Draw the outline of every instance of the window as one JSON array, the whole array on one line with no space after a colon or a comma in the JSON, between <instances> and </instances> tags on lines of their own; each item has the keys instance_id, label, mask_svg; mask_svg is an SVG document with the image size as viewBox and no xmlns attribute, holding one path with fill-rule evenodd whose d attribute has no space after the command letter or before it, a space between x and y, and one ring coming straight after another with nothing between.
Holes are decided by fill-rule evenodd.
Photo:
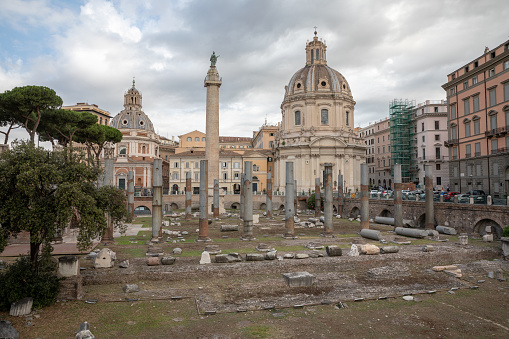
<instances>
[{"instance_id":1,"label":"window","mask_svg":"<svg viewBox=\"0 0 509 339\"><path fill-rule=\"evenodd\" d=\"M438 121L434 121L435 126L435 130L439 130L440 128L440 122ZM438 110L438 107L437 108Z\"/></svg>"},{"instance_id":2,"label":"window","mask_svg":"<svg viewBox=\"0 0 509 339\"><path fill-rule=\"evenodd\" d=\"M253 165L253 171L259 171L260 169L260 167L254 164Z\"/></svg>"},{"instance_id":3,"label":"window","mask_svg":"<svg viewBox=\"0 0 509 339\"><path fill-rule=\"evenodd\" d=\"M227 180L228 179L228 175L227 174L229 173L225 172L223 174L223 180Z\"/></svg>"},{"instance_id":4,"label":"window","mask_svg":"<svg viewBox=\"0 0 509 339\"><path fill-rule=\"evenodd\" d=\"M455 88L451 88L450 91L450 95L454 95L455 93Z\"/></svg>"},{"instance_id":5,"label":"window","mask_svg":"<svg viewBox=\"0 0 509 339\"><path fill-rule=\"evenodd\" d=\"M126 155L127 151L127 147L123 146L121 148L120 146L119 154L122 155Z\"/></svg>"},{"instance_id":6,"label":"window","mask_svg":"<svg viewBox=\"0 0 509 339\"><path fill-rule=\"evenodd\" d=\"M497 115L491 115L490 118L490 126L491 130L495 130L497 127Z\"/></svg>"},{"instance_id":7,"label":"window","mask_svg":"<svg viewBox=\"0 0 509 339\"><path fill-rule=\"evenodd\" d=\"M190 163L188 162L185 163L185 168L190 168Z\"/></svg>"},{"instance_id":8,"label":"window","mask_svg":"<svg viewBox=\"0 0 509 339\"><path fill-rule=\"evenodd\" d=\"M426 152L424 147L422 150L422 157L424 160L426 156Z\"/></svg>"},{"instance_id":9,"label":"window","mask_svg":"<svg viewBox=\"0 0 509 339\"><path fill-rule=\"evenodd\" d=\"M192 141L192 137L187 137L186 141Z\"/></svg>"},{"instance_id":10,"label":"window","mask_svg":"<svg viewBox=\"0 0 509 339\"><path fill-rule=\"evenodd\" d=\"M440 147L436 147L435 150L435 159L437 160L441 159L441 149Z\"/></svg>"},{"instance_id":11,"label":"window","mask_svg":"<svg viewBox=\"0 0 509 339\"><path fill-rule=\"evenodd\" d=\"M174 168L178 168L179 166L179 162L174 162Z\"/></svg>"},{"instance_id":12,"label":"window","mask_svg":"<svg viewBox=\"0 0 509 339\"><path fill-rule=\"evenodd\" d=\"M422 142L425 142L425 136L422 136Z\"/></svg>"},{"instance_id":13,"label":"window","mask_svg":"<svg viewBox=\"0 0 509 339\"><path fill-rule=\"evenodd\" d=\"M491 107L496 105L496 89L493 89L489 90L489 106Z\"/></svg>"},{"instance_id":14,"label":"window","mask_svg":"<svg viewBox=\"0 0 509 339\"><path fill-rule=\"evenodd\" d=\"M436 164L436 170L441 170L441 164Z\"/></svg>"},{"instance_id":15,"label":"window","mask_svg":"<svg viewBox=\"0 0 509 339\"><path fill-rule=\"evenodd\" d=\"M474 85L478 83L478 76L474 76L472 79L472 85Z\"/></svg>"},{"instance_id":16,"label":"window","mask_svg":"<svg viewBox=\"0 0 509 339\"><path fill-rule=\"evenodd\" d=\"M468 81L464 81L466 82L463 82L463 89L467 89L468 87Z\"/></svg>"},{"instance_id":17,"label":"window","mask_svg":"<svg viewBox=\"0 0 509 339\"><path fill-rule=\"evenodd\" d=\"M177 172L175 173L173 173L172 178L174 180L178 180L179 178L179 173Z\"/></svg>"},{"instance_id":18,"label":"window","mask_svg":"<svg viewBox=\"0 0 509 339\"><path fill-rule=\"evenodd\" d=\"M505 83L504 86L504 101L509 101L509 83Z\"/></svg>"},{"instance_id":19,"label":"window","mask_svg":"<svg viewBox=\"0 0 509 339\"><path fill-rule=\"evenodd\" d=\"M240 169L240 162L234 162L233 164L233 168L236 169Z\"/></svg>"},{"instance_id":20,"label":"window","mask_svg":"<svg viewBox=\"0 0 509 339\"><path fill-rule=\"evenodd\" d=\"M466 66L464 69L464 70L466 74L469 70L469 66Z\"/></svg>"},{"instance_id":21,"label":"window","mask_svg":"<svg viewBox=\"0 0 509 339\"><path fill-rule=\"evenodd\" d=\"M234 175L234 179L239 179L240 177L238 172L235 172Z\"/></svg>"},{"instance_id":22,"label":"window","mask_svg":"<svg viewBox=\"0 0 509 339\"><path fill-rule=\"evenodd\" d=\"M471 146L472 145L468 144L466 146L466 152L465 156L466 158L470 158L471 156Z\"/></svg>"},{"instance_id":23,"label":"window","mask_svg":"<svg viewBox=\"0 0 509 339\"><path fill-rule=\"evenodd\" d=\"M465 125L465 137L470 137L471 135L470 122L466 122Z\"/></svg>"},{"instance_id":24,"label":"window","mask_svg":"<svg viewBox=\"0 0 509 339\"><path fill-rule=\"evenodd\" d=\"M194 141L195 140L197 142L201 141L200 140L200 138L199 137L195 137Z\"/></svg>"},{"instance_id":25,"label":"window","mask_svg":"<svg viewBox=\"0 0 509 339\"><path fill-rule=\"evenodd\" d=\"M326 109L322 109L321 112L321 124L324 124L325 125L329 123L328 114L328 110Z\"/></svg>"},{"instance_id":26,"label":"window","mask_svg":"<svg viewBox=\"0 0 509 339\"><path fill-rule=\"evenodd\" d=\"M477 157L481 155L481 146L480 142L476 142L474 146L475 148L475 156Z\"/></svg>"},{"instance_id":27,"label":"window","mask_svg":"<svg viewBox=\"0 0 509 339\"><path fill-rule=\"evenodd\" d=\"M421 127L422 129L420 130L424 131L425 130L424 127L424 122L421 123Z\"/></svg>"},{"instance_id":28,"label":"window","mask_svg":"<svg viewBox=\"0 0 509 339\"><path fill-rule=\"evenodd\" d=\"M222 162L222 168L227 168L228 163L226 162Z\"/></svg>"},{"instance_id":29,"label":"window","mask_svg":"<svg viewBox=\"0 0 509 339\"><path fill-rule=\"evenodd\" d=\"M196 169L200 168L199 167L199 162L195 162L194 167Z\"/></svg>"},{"instance_id":30,"label":"window","mask_svg":"<svg viewBox=\"0 0 509 339\"><path fill-rule=\"evenodd\" d=\"M478 67L479 64L478 61L475 61L474 64L474 68Z\"/></svg>"},{"instance_id":31,"label":"window","mask_svg":"<svg viewBox=\"0 0 509 339\"><path fill-rule=\"evenodd\" d=\"M495 75L495 69L493 68L494 69L490 69L489 72L489 77L491 77Z\"/></svg>"},{"instance_id":32,"label":"window","mask_svg":"<svg viewBox=\"0 0 509 339\"><path fill-rule=\"evenodd\" d=\"M509 61L505 61L504 64L504 70L509 69Z\"/></svg>"},{"instance_id":33,"label":"window","mask_svg":"<svg viewBox=\"0 0 509 339\"><path fill-rule=\"evenodd\" d=\"M479 111L479 96L477 95L475 96L473 96L473 112L475 112Z\"/></svg>"},{"instance_id":34,"label":"window","mask_svg":"<svg viewBox=\"0 0 509 339\"><path fill-rule=\"evenodd\" d=\"M199 180L199 172L197 172L194 174L194 178L196 181Z\"/></svg>"},{"instance_id":35,"label":"window","mask_svg":"<svg viewBox=\"0 0 509 339\"><path fill-rule=\"evenodd\" d=\"M474 135L476 135L480 134L480 119L475 119L474 122Z\"/></svg>"},{"instance_id":36,"label":"window","mask_svg":"<svg viewBox=\"0 0 509 339\"><path fill-rule=\"evenodd\" d=\"M455 126L451 127L451 139L457 139L457 128L458 127Z\"/></svg>"},{"instance_id":37,"label":"window","mask_svg":"<svg viewBox=\"0 0 509 339\"><path fill-rule=\"evenodd\" d=\"M464 100L464 115L466 115L470 114L470 106L469 99L465 99L467 100Z\"/></svg>"},{"instance_id":38,"label":"window","mask_svg":"<svg viewBox=\"0 0 509 339\"><path fill-rule=\"evenodd\" d=\"M436 141L440 141L440 135L439 134L435 134L434 139Z\"/></svg>"},{"instance_id":39,"label":"window","mask_svg":"<svg viewBox=\"0 0 509 339\"><path fill-rule=\"evenodd\" d=\"M508 126L509 126L509 110L505 111L505 125Z\"/></svg>"},{"instance_id":40,"label":"window","mask_svg":"<svg viewBox=\"0 0 509 339\"><path fill-rule=\"evenodd\" d=\"M301 125L301 112L299 111L295 111L295 125Z\"/></svg>"},{"instance_id":41,"label":"window","mask_svg":"<svg viewBox=\"0 0 509 339\"><path fill-rule=\"evenodd\" d=\"M495 138L491 140L491 144L492 154L496 154L496 153L498 149L498 139Z\"/></svg>"},{"instance_id":42,"label":"window","mask_svg":"<svg viewBox=\"0 0 509 339\"><path fill-rule=\"evenodd\" d=\"M452 150L452 156L453 160L457 159L457 149L455 146ZM457 177L457 174L456 175Z\"/></svg>"},{"instance_id":43,"label":"window","mask_svg":"<svg viewBox=\"0 0 509 339\"><path fill-rule=\"evenodd\" d=\"M494 50L491 54L490 60L491 59L495 58L496 54L496 53Z\"/></svg>"},{"instance_id":44,"label":"window","mask_svg":"<svg viewBox=\"0 0 509 339\"><path fill-rule=\"evenodd\" d=\"M451 105L450 108L450 119L453 120L451 119L456 119L456 105Z\"/></svg>"},{"instance_id":45,"label":"window","mask_svg":"<svg viewBox=\"0 0 509 339\"><path fill-rule=\"evenodd\" d=\"M382 153L385 153L385 146L382 146Z\"/></svg>"},{"instance_id":46,"label":"window","mask_svg":"<svg viewBox=\"0 0 509 339\"><path fill-rule=\"evenodd\" d=\"M205 142L206 140L206 138L204 137L202 137L202 142Z\"/></svg>"},{"instance_id":47,"label":"window","mask_svg":"<svg viewBox=\"0 0 509 339\"><path fill-rule=\"evenodd\" d=\"M347 110L346 115L346 125L349 126L349 113Z\"/></svg>"},{"instance_id":48,"label":"window","mask_svg":"<svg viewBox=\"0 0 509 339\"><path fill-rule=\"evenodd\" d=\"M274 133L269 133L269 136L274 136Z\"/></svg>"}]
</instances>

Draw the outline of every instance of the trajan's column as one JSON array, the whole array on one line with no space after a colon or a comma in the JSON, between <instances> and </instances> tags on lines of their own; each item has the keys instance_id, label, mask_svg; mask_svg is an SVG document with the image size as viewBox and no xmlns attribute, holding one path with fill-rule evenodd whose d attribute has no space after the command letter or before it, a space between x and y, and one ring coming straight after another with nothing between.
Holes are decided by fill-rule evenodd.
<instances>
[{"instance_id":1,"label":"trajan's column","mask_svg":"<svg viewBox=\"0 0 509 339\"><path fill-rule=\"evenodd\" d=\"M206 160L208 160L208 168L207 189L208 187L209 204L208 213L211 213L210 205L213 201L214 179L220 179L219 176L219 87L221 86L222 82L215 65L217 61L218 56L213 52L210 58L211 64L204 82L204 87L207 87L206 106ZM223 209L219 207L220 211Z\"/></svg>"}]
</instances>

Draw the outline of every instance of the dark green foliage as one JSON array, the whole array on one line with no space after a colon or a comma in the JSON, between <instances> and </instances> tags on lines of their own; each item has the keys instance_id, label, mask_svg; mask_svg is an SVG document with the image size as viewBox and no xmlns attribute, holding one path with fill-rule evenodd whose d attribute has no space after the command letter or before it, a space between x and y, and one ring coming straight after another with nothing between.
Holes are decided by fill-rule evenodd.
<instances>
[{"instance_id":1,"label":"dark green foliage","mask_svg":"<svg viewBox=\"0 0 509 339\"><path fill-rule=\"evenodd\" d=\"M122 191L114 187L97 188L96 183L101 169L85 161L84 155L67 148L61 151L50 151L35 147L31 143L19 142L13 144L12 149L0 154L0 222L0 251L2 251L8 237L13 236L22 231L30 232L30 250L33 270L37 272L39 246L50 243L57 233L70 225L78 230L78 247L83 248L88 247L93 239L101 236L106 228L105 212L110 212L116 226L121 228L121 222L127 219L126 198Z\"/></svg>"},{"instance_id":2,"label":"dark green foliage","mask_svg":"<svg viewBox=\"0 0 509 339\"><path fill-rule=\"evenodd\" d=\"M48 111L44 116L40 123L39 130L39 134L41 138L41 141L50 141L53 145L55 140L60 144L66 147L68 146L72 146L74 136L79 130L83 130L97 124L97 118L95 115L88 112L77 112L69 110L57 109L56 110Z\"/></svg>"},{"instance_id":3,"label":"dark green foliage","mask_svg":"<svg viewBox=\"0 0 509 339\"><path fill-rule=\"evenodd\" d=\"M115 128L104 125L94 124L86 128L78 129L74 137L75 141L87 145L87 158L90 163L94 163L94 158L96 164L99 164L100 155L104 147L107 142L116 143L120 142L122 139L122 133Z\"/></svg>"},{"instance_id":4,"label":"dark green foliage","mask_svg":"<svg viewBox=\"0 0 509 339\"><path fill-rule=\"evenodd\" d=\"M19 257L16 262L8 266L4 271L0 271L0 310L9 310L12 303L26 297L32 297L34 300L34 307L40 308L52 304L56 299L59 289L60 282L55 273L56 265L46 256L40 257L39 268L38 272L34 272L31 268L31 262L28 256Z\"/></svg>"},{"instance_id":5,"label":"dark green foliage","mask_svg":"<svg viewBox=\"0 0 509 339\"><path fill-rule=\"evenodd\" d=\"M24 86L22 87L16 87L11 90L4 92L1 97L1 103L2 109L20 125L24 126L30 136L30 140L33 145L36 133L43 116L49 112L62 107L62 99L58 96L54 90L43 86Z\"/></svg>"},{"instance_id":6,"label":"dark green foliage","mask_svg":"<svg viewBox=\"0 0 509 339\"><path fill-rule=\"evenodd\" d=\"M308 208L314 210L315 208L315 193L312 193L308 199L307 200L307 204ZM323 198L321 198L321 205L320 205L322 208L323 204Z\"/></svg>"},{"instance_id":7,"label":"dark green foliage","mask_svg":"<svg viewBox=\"0 0 509 339\"><path fill-rule=\"evenodd\" d=\"M502 235L504 237L509 237L509 226L508 226L504 228Z\"/></svg>"}]
</instances>

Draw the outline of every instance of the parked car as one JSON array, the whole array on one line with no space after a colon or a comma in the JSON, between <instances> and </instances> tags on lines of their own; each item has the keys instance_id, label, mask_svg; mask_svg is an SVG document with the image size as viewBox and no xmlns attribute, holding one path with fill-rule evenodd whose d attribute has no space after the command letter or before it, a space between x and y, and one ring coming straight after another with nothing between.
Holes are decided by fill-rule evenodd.
<instances>
[{"instance_id":1,"label":"parked car","mask_svg":"<svg viewBox=\"0 0 509 339\"><path fill-rule=\"evenodd\" d=\"M482 190L470 190L472 191L468 191L467 194L470 195L486 195L484 191Z\"/></svg>"},{"instance_id":2,"label":"parked car","mask_svg":"<svg viewBox=\"0 0 509 339\"><path fill-rule=\"evenodd\" d=\"M459 192L446 192L448 193L444 195L444 201L448 201L453 199L453 197L461 193Z\"/></svg>"},{"instance_id":3,"label":"parked car","mask_svg":"<svg viewBox=\"0 0 509 339\"><path fill-rule=\"evenodd\" d=\"M470 195L468 194L457 194L458 199L458 203L469 203Z\"/></svg>"}]
</instances>

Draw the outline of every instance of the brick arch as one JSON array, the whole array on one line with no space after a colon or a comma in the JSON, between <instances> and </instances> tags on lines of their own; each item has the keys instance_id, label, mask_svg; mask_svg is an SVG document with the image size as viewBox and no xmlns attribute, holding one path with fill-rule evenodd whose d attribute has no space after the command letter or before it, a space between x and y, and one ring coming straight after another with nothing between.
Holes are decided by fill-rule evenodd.
<instances>
[{"instance_id":1,"label":"brick arch","mask_svg":"<svg viewBox=\"0 0 509 339\"><path fill-rule=\"evenodd\" d=\"M378 214L378 216L383 217L387 217L392 218L394 217L392 212L388 209L387 208L383 208Z\"/></svg>"},{"instance_id":2,"label":"brick arch","mask_svg":"<svg viewBox=\"0 0 509 339\"><path fill-rule=\"evenodd\" d=\"M504 225L499 221L493 219L497 219L495 218L486 218L480 217L472 224L474 225L473 229L472 229L474 233L479 233L477 234L482 235L486 234L485 229L486 226L492 226L492 232L494 236L494 238L498 239L502 236L503 228L501 225Z\"/></svg>"},{"instance_id":3,"label":"brick arch","mask_svg":"<svg viewBox=\"0 0 509 339\"><path fill-rule=\"evenodd\" d=\"M425 228L426 226L426 213L422 213L416 220L416 227L419 228ZM438 224L436 218L434 218L434 227L435 229Z\"/></svg>"},{"instance_id":4,"label":"brick arch","mask_svg":"<svg viewBox=\"0 0 509 339\"><path fill-rule=\"evenodd\" d=\"M145 204L139 204L137 207L135 203L134 215L151 215L151 206L152 208L151 204L150 207ZM149 211L147 212L141 212L136 208L143 208L141 207L145 208L145 211Z\"/></svg>"},{"instance_id":5,"label":"brick arch","mask_svg":"<svg viewBox=\"0 0 509 339\"><path fill-rule=\"evenodd\" d=\"M179 209L179 207L178 203L174 202L173 201L170 205L170 208L173 210Z\"/></svg>"},{"instance_id":6,"label":"brick arch","mask_svg":"<svg viewBox=\"0 0 509 339\"><path fill-rule=\"evenodd\" d=\"M357 218L360 214L360 208L357 206L353 206L350 212L350 218Z\"/></svg>"}]
</instances>

